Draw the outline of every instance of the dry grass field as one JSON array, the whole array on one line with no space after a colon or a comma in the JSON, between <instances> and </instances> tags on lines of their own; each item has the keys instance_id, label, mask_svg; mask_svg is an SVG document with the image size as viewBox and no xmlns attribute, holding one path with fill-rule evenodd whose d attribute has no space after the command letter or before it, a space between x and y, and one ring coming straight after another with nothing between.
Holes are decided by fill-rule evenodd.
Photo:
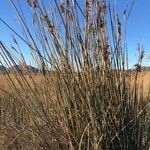
<instances>
[{"instance_id":1,"label":"dry grass field","mask_svg":"<svg viewBox=\"0 0 150 150\"><path fill-rule=\"evenodd\" d=\"M69 77L60 80L61 75L54 73L44 76L41 74L20 75L18 74L1 75L0 78L0 127L1 130L0 135L0 145L4 150L10 149L14 150L27 149L33 149L35 150L40 148L43 149L71 149L70 146L68 148L68 141L70 137L69 132L75 132L74 137L81 132L78 130L82 127L85 131L85 127L87 127L87 123L84 124L83 120L84 120L86 116L88 120L89 117L87 115L90 110L84 101L85 98L82 99L82 94L86 94L86 84L83 76L81 82L77 81L77 86L74 85ZM121 115L126 120L126 116L116 112L120 109L128 109L128 111L126 112L127 117L132 117L127 122L132 124L133 118L137 121L133 128L132 134L136 133L143 134L144 138L143 140L147 142L146 137L148 133L141 133L141 130L147 130L150 128L146 125L150 121L146 113L150 109L143 110L146 105L149 101L147 101L150 79L149 81L150 72L146 72L139 72L136 80L136 72L129 75L131 77L127 77L126 84L129 85L130 92L126 91L124 92L128 92L128 99L126 99L126 106L122 106L125 108L119 108L120 103L125 97L121 100L121 95L119 96L121 93L118 88L123 81L122 78L119 81L120 73L113 85L113 89L108 89L109 92L103 93L104 89L102 90L97 85L93 85L94 92L98 90L101 91L97 92L92 96L90 93L91 101L91 107L95 108L92 111L96 115L101 115L97 113L101 107L94 106L92 101L98 96L96 94L102 94L103 98L111 99L112 104L106 104L107 109L103 111L109 114L111 119L116 119L112 122L110 121L111 126L119 124L117 120L121 119L120 122L122 121ZM138 116L141 110L144 111L143 115L138 117L138 119L134 118L134 113ZM114 135L110 138L114 138L118 134L114 133ZM96 126L101 123L99 119ZM96 135L94 129L91 133ZM77 92L71 88L77 88ZM135 94L135 90L137 90L139 94ZM75 76L75 78L79 78L81 76ZM79 91L81 85L82 91ZM75 125L72 121L76 121ZM71 83L64 83L68 81L67 80ZM76 98L77 102L74 102ZM68 111L65 114L64 111ZM114 139L114 145L116 142ZM134 105L135 99L136 103ZM74 101L71 100L74 98ZM71 93L67 93L70 91ZM115 101L113 100L115 97ZM137 109L135 112L135 108Z\"/></svg>"},{"instance_id":2,"label":"dry grass field","mask_svg":"<svg viewBox=\"0 0 150 150\"><path fill-rule=\"evenodd\" d=\"M142 90L145 94L143 95L147 95L148 91L149 93L150 85L150 71L143 71L139 73L138 72L138 76L137 79L139 88L142 88ZM43 85L46 78L41 74L37 75L39 74L32 74L30 75L26 75L24 76L27 81L30 85L30 86L34 88L34 86L41 86L42 88L42 83ZM0 77L0 88L4 90L4 89L7 90L12 86L12 83L10 81L8 76L4 74L5 75L1 74ZM129 82L134 86L135 77L135 73L131 73L129 76L129 79L127 76L127 82ZM12 74L10 74L10 77L14 83L18 84L18 82L14 80L16 80L16 75ZM47 77L54 81L55 80L55 76L57 76L53 73L52 73L48 76ZM17 74L19 75L17 75L18 79L21 79L21 75ZM33 83L34 81L34 85Z\"/></svg>"}]
</instances>

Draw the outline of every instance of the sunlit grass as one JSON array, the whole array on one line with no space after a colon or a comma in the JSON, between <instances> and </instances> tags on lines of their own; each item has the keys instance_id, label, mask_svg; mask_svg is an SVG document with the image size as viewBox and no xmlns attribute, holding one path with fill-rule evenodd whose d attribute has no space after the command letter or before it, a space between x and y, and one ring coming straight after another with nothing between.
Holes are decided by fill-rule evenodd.
<instances>
[{"instance_id":1,"label":"sunlit grass","mask_svg":"<svg viewBox=\"0 0 150 150\"><path fill-rule=\"evenodd\" d=\"M43 3L33 0L28 2L33 14L33 26L29 28L21 11L12 0L10 0L22 27L24 36L15 35L23 40L27 44L32 55L34 63L40 68L40 73L34 74L25 69L21 70L18 74L16 71L10 72L6 71L6 75L1 75L0 98L0 146L4 149L41 149L45 150L54 149L66 149L75 150L90 149L94 150L101 149L135 149L140 150L149 148L149 91L145 93L145 89L149 89L146 76L142 82L142 79L140 69L144 53L142 48L138 45L139 58L134 71L127 71L128 67L128 60L126 47L126 43L123 39L125 33L120 21L119 15L113 6L109 1L103 2L97 0L94 2L86 0L84 8L80 7L80 2L66 0L64 3L54 0L55 8L47 10ZM1 41L0 46L1 50L0 54L2 59L1 64L6 63L8 68L19 63L24 69L26 65L25 58L22 53L16 38L14 36L14 45L10 51ZM129 14L126 11L125 18L126 25ZM108 30L108 22L111 22L111 30ZM83 16L82 25L79 14Z\"/></svg>"}]
</instances>

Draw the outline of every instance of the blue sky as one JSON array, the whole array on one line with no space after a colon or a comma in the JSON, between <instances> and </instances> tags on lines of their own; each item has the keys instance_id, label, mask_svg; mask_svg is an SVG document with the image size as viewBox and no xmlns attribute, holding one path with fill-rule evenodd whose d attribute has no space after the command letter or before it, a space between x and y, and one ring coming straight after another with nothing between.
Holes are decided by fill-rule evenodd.
<instances>
[{"instance_id":1,"label":"blue sky","mask_svg":"<svg viewBox=\"0 0 150 150\"><path fill-rule=\"evenodd\" d=\"M10 0L1 0L0 3L0 18L1 18L10 26L18 33L21 35L21 31L22 31L17 20L16 13L15 13L13 8L9 1ZM16 35L8 29L4 24L0 22L0 40L6 44L9 48L11 44L12 46L13 44L12 36ZM28 50L28 46L18 38L15 36L20 46L23 51L24 57L25 55L28 63L33 63L29 60L31 60L31 58L30 54ZM26 0L21 0L21 2L22 8L27 19L28 24L30 25L31 20L30 17L31 13L29 12L31 11L28 5L27 4ZM14 2L16 2L19 0L14 0Z\"/></svg>"},{"instance_id":2,"label":"blue sky","mask_svg":"<svg viewBox=\"0 0 150 150\"><path fill-rule=\"evenodd\" d=\"M128 22L127 31L128 50L129 52L130 65L133 65L136 61L136 53L137 43L143 43L143 44L145 48L145 58L143 62L143 65L150 65L150 60L147 59L147 56L150 52L150 0L136 0L134 7ZM3 19L13 28L19 33L20 33L21 29L18 24L17 21L17 19L11 5L10 6L9 0L1 0L0 3L0 17ZM13 33L0 22L0 39L9 45L12 43L11 35L13 35ZM22 7L24 11L29 24L30 24L30 9L27 5L27 4L26 0L21 0ZM121 16L122 17L124 5L125 0L118 0L119 4L120 17ZM24 50L24 56L25 54L27 58L29 58L29 54L27 51L27 46L20 40L19 39L19 43L21 43L21 46ZM17 0L14 0L14 2L17 2ZM54 0L50 0L51 2ZM130 1L132 0L127 0Z\"/></svg>"},{"instance_id":3,"label":"blue sky","mask_svg":"<svg viewBox=\"0 0 150 150\"><path fill-rule=\"evenodd\" d=\"M144 65L150 65L150 60L147 59L147 56L150 52L150 14L150 1L148 0L136 0L134 7L128 22L127 33L128 45L128 49L130 53L131 61L132 59L134 63L135 61L135 56L134 58L136 51L137 43L143 43L143 44L145 48L145 58L143 62Z\"/></svg>"}]
</instances>

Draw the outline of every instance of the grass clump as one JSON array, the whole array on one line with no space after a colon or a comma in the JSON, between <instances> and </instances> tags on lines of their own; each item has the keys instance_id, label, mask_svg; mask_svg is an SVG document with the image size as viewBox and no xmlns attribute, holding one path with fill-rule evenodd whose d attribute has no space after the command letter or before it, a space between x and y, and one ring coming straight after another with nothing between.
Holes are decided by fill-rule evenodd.
<instances>
[{"instance_id":1,"label":"grass clump","mask_svg":"<svg viewBox=\"0 0 150 150\"><path fill-rule=\"evenodd\" d=\"M21 70L19 74L16 72L10 73L6 70L5 78L9 81L4 88L0 88L1 95L0 98L0 133L1 139L0 143L4 149L41 149L45 150L54 149L90 149L94 150L101 149L120 149L124 150L129 149L149 149L149 99L148 94L144 96L141 81L139 84L140 68L143 57L143 50L139 45L139 59L137 63L135 71L127 71L128 67L127 50L123 45L126 45L124 37L125 32L122 28L117 8L113 7L114 2L94 0L96 1L85 0L84 6L80 6L80 2L67 0L63 2L55 0L51 9L47 10L47 6L41 1L33 0L29 0L28 3L33 12L33 27L28 27L22 11L16 5L12 0L10 1L17 14L24 33L24 38L15 32L12 28L8 26L12 31L28 45L34 62L40 67L40 72L34 75L26 69ZM9 67L18 64L26 66L25 58L23 56L16 38L14 36L14 45L10 51L1 41L0 46L1 50L2 64L5 62ZM130 11L125 14L125 27L127 22Z\"/></svg>"}]
</instances>

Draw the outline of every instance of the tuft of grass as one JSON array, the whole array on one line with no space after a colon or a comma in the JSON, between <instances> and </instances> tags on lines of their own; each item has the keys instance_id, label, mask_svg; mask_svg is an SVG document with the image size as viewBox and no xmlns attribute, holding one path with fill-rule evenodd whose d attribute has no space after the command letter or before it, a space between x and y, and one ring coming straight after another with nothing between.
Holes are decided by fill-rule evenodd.
<instances>
[{"instance_id":1,"label":"tuft of grass","mask_svg":"<svg viewBox=\"0 0 150 150\"><path fill-rule=\"evenodd\" d=\"M4 81L5 88L0 87L0 146L4 149L14 149L18 150L23 149L40 149L44 150L55 149L66 149L75 150L90 149L94 150L101 149L123 149L135 149L140 150L149 148L149 127L150 122L149 117L149 91L144 93L144 83L141 78L139 83L140 74L140 68L144 53L142 47L138 46L139 58L134 71L128 71L128 58L126 44L126 25L134 2L132 4L129 12L124 13L125 17L125 22L123 25L117 11L117 7L114 7L114 2L94 0L96 1L85 0L84 7L80 6L80 2L76 0L72 1L66 0L62 2L55 0L53 5L47 6L47 3L36 0L28 0L29 7L31 7L33 15L33 26L29 27L21 7L11 0L10 1L19 19L20 24L22 28L24 37L21 36L5 23L14 33L19 38L28 45L34 62L42 71L37 74L33 74L24 68L26 63L17 39L13 37L14 44L10 50L2 41L0 45L1 50L0 54L2 59L1 64L5 64L9 67L20 64L24 69L16 68L20 71L19 75L16 71L10 73L6 69L6 74L1 78L6 78Z\"/></svg>"}]
</instances>

